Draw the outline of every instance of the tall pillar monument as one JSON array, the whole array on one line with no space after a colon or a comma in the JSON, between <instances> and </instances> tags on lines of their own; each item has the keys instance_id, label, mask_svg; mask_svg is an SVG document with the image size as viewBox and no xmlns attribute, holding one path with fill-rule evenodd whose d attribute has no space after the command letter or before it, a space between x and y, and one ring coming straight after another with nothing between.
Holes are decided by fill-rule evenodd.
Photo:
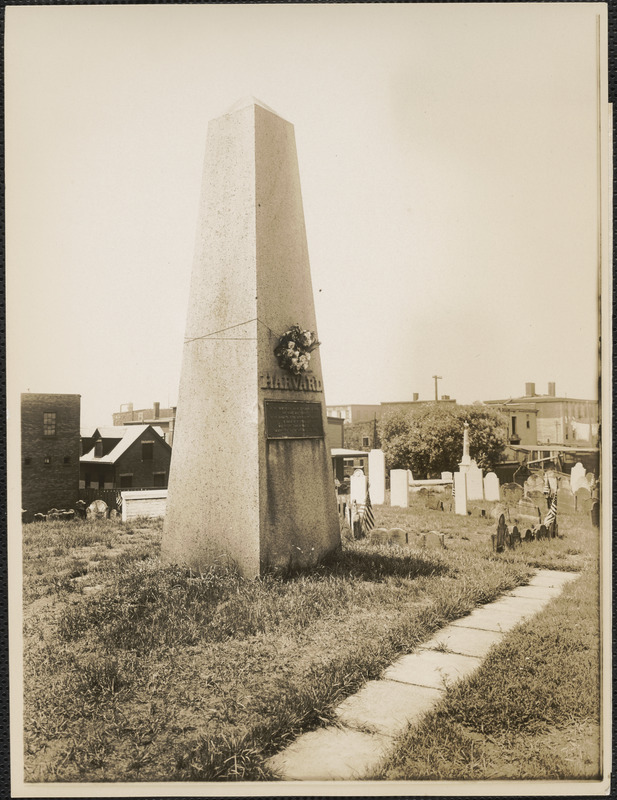
<instances>
[{"instance_id":1,"label":"tall pillar monument","mask_svg":"<svg viewBox=\"0 0 617 800\"><path fill-rule=\"evenodd\" d=\"M229 112L209 124L174 437L162 547L163 561L181 564L198 571L214 564L235 564L244 576L256 576L266 571L313 565L340 545L340 533L330 455L324 438L327 424L319 350L315 345L317 331L293 126L252 97L235 105Z\"/></svg>"}]
</instances>

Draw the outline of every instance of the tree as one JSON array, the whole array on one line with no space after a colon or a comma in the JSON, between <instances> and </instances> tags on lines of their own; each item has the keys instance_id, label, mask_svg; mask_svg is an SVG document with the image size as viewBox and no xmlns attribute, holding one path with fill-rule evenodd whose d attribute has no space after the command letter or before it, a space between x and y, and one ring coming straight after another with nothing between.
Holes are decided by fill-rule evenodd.
<instances>
[{"instance_id":1,"label":"tree","mask_svg":"<svg viewBox=\"0 0 617 800\"><path fill-rule=\"evenodd\" d=\"M379 431L388 469L411 469L416 477L438 477L442 471L455 471L462 456L464 423L469 422L470 455L482 469L489 470L500 460L506 441L507 426L504 415L492 408L480 405L458 406L436 402L412 410L395 412L381 421Z\"/></svg>"}]
</instances>

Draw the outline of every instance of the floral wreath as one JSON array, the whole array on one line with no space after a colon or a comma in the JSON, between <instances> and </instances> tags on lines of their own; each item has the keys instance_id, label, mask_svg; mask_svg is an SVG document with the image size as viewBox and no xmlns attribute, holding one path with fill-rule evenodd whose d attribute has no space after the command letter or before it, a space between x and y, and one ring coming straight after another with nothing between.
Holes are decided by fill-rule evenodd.
<instances>
[{"instance_id":1,"label":"floral wreath","mask_svg":"<svg viewBox=\"0 0 617 800\"><path fill-rule=\"evenodd\" d=\"M279 366L297 375L308 370L310 363L310 353L320 345L316 333L301 329L296 323L281 337L274 353L278 360Z\"/></svg>"}]
</instances>

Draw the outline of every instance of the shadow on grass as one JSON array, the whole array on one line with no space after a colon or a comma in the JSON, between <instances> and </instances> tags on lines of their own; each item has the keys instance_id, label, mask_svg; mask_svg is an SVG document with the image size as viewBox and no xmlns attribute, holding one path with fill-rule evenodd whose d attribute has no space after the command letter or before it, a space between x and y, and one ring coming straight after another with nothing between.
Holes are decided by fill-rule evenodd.
<instances>
[{"instance_id":1,"label":"shadow on grass","mask_svg":"<svg viewBox=\"0 0 617 800\"><path fill-rule=\"evenodd\" d=\"M359 579L374 582L382 582L389 577L410 578L445 575L451 573L451 568L435 553L427 553L427 555L387 553L357 548L338 549L330 554L320 563L311 567L289 567L280 577L285 581L292 581L298 578L312 577L317 579L326 577Z\"/></svg>"}]
</instances>

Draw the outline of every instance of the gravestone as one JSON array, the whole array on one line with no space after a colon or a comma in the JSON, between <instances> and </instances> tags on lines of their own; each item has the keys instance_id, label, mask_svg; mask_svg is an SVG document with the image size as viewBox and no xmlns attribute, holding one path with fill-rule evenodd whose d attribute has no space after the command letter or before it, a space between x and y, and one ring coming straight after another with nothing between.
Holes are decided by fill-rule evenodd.
<instances>
[{"instance_id":1,"label":"gravestone","mask_svg":"<svg viewBox=\"0 0 617 800\"><path fill-rule=\"evenodd\" d=\"M444 481L451 481L453 480L453 476L452 472L446 471L445 472L441 472L441 480Z\"/></svg>"},{"instance_id":2,"label":"gravestone","mask_svg":"<svg viewBox=\"0 0 617 800\"><path fill-rule=\"evenodd\" d=\"M86 515L86 503L82 500L78 500L75 504L75 511L77 516L82 519L85 519Z\"/></svg>"},{"instance_id":3,"label":"gravestone","mask_svg":"<svg viewBox=\"0 0 617 800\"><path fill-rule=\"evenodd\" d=\"M525 532L524 539L526 542L530 542L534 540L534 535L532 529L528 528L527 528Z\"/></svg>"},{"instance_id":4,"label":"gravestone","mask_svg":"<svg viewBox=\"0 0 617 800\"><path fill-rule=\"evenodd\" d=\"M499 518L496 534L492 535L493 550L496 552L503 552L505 546L508 529L505 522L505 517L502 513Z\"/></svg>"},{"instance_id":5,"label":"gravestone","mask_svg":"<svg viewBox=\"0 0 617 800\"><path fill-rule=\"evenodd\" d=\"M385 478L386 474L385 465L385 455L383 451L379 449L374 449L369 452L368 459L368 470L370 499L373 505L383 505L385 502Z\"/></svg>"},{"instance_id":6,"label":"gravestone","mask_svg":"<svg viewBox=\"0 0 617 800\"><path fill-rule=\"evenodd\" d=\"M516 516L517 519L527 521L532 521L536 523L540 523L542 516L540 510L537 505L528 498L523 498L517 503Z\"/></svg>"},{"instance_id":7,"label":"gravestone","mask_svg":"<svg viewBox=\"0 0 617 800\"><path fill-rule=\"evenodd\" d=\"M585 478L586 472L585 468L581 462L577 462L572 468L570 474L570 489L574 495L581 486L586 486L587 483Z\"/></svg>"},{"instance_id":8,"label":"gravestone","mask_svg":"<svg viewBox=\"0 0 617 800\"><path fill-rule=\"evenodd\" d=\"M467 500L484 500L483 479L483 475L482 471L476 464L475 460L471 460L469 468L467 472L466 480L467 490Z\"/></svg>"},{"instance_id":9,"label":"gravestone","mask_svg":"<svg viewBox=\"0 0 617 800\"><path fill-rule=\"evenodd\" d=\"M592 500L591 511L591 522L594 527L599 528L600 522L600 504L598 500Z\"/></svg>"},{"instance_id":10,"label":"gravestone","mask_svg":"<svg viewBox=\"0 0 617 800\"><path fill-rule=\"evenodd\" d=\"M372 544L383 544L387 543L388 531L384 528L375 528L370 531L369 538L369 542Z\"/></svg>"},{"instance_id":11,"label":"gravestone","mask_svg":"<svg viewBox=\"0 0 617 800\"><path fill-rule=\"evenodd\" d=\"M366 495L367 479L362 469L357 468L352 474L350 480L350 502L353 503L354 501L359 505L364 505L366 500Z\"/></svg>"},{"instance_id":12,"label":"gravestone","mask_svg":"<svg viewBox=\"0 0 617 800\"><path fill-rule=\"evenodd\" d=\"M514 548L521 544L521 535L517 526L514 526L511 533L511 547Z\"/></svg>"},{"instance_id":13,"label":"gravestone","mask_svg":"<svg viewBox=\"0 0 617 800\"><path fill-rule=\"evenodd\" d=\"M588 514L590 511L592 502L591 497L591 493L587 486L582 486L575 492L575 507L578 513L583 513Z\"/></svg>"},{"instance_id":14,"label":"gravestone","mask_svg":"<svg viewBox=\"0 0 617 800\"><path fill-rule=\"evenodd\" d=\"M390 470L390 490L391 506L408 507L409 498L408 483L408 471L400 469Z\"/></svg>"},{"instance_id":15,"label":"gravestone","mask_svg":"<svg viewBox=\"0 0 617 800\"><path fill-rule=\"evenodd\" d=\"M466 474L463 472L456 472L454 475L454 506L455 514L467 516L467 502L466 479Z\"/></svg>"},{"instance_id":16,"label":"gravestone","mask_svg":"<svg viewBox=\"0 0 617 800\"><path fill-rule=\"evenodd\" d=\"M571 486L571 480L568 476L564 476L557 479L557 487L565 490L572 491Z\"/></svg>"},{"instance_id":17,"label":"gravestone","mask_svg":"<svg viewBox=\"0 0 617 800\"><path fill-rule=\"evenodd\" d=\"M528 498L531 502L535 504L540 511L544 513L548 510L546 495L541 491L534 489L528 494Z\"/></svg>"},{"instance_id":18,"label":"gravestone","mask_svg":"<svg viewBox=\"0 0 617 800\"><path fill-rule=\"evenodd\" d=\"M389 544L406 545L408 542L408 533L404 529L400 528L394 528L389 530L387 536L387 540Z\"/></svg>"},{"instance_id":19,"label":"gravestone","mask_svg":"<svg viewBox=\"0 0 617 800\"><path fill-rule=\"evenodd\" d=\"M97 499L90 504L86 510L86 519L104 519L108 517L109 511L107 504L102 499Z\"/></svg>"},{"instance_id":20,"label":"gravestone","mask_svg":"<svg viewBox=\"0 0 617 800\"><path fill-rule=\"evenodd\" d=\"M493 502L501 500L500 499L499 479L495 472L489 472L484 477L484 494L485 500Z\"/></svg>"},{"instance_id":21,"label":"gravestone","mask_svg":"<svg viewBox=\"0 0 617 800\"><path fill-rule=\"evenodd\" d=\"M434 531L431 531L422 535L422 547L429 549L445 549L445 534Z\"/></svg>"},{"instance_id":22,"label":"gravestone","mask_svg":"<svg viewBox=\"0 0 617 800\"><path fill-rule=\"evenodd\" d=\"M293 125L251 97L209 124L175 426L161 554L163 562L183 564L198 573L212 564L233 563L244 577L254 577L266 571L311 566L339 547L341 539L329 449L324 438L327 424L320 356L316 344L316 323Z\"/></svg>"},{"instance_id":23,"label":"gravestone","mask_svg":"<svg viewBox=\"0 0 617 800\"><path fill-rule=\"evenodd\" d=\"M408 484L413 483L414 479L412 472L410 469L407 470Z\"/></svg>"},{"instance_id":24,"label":"gravestone","mask_svg":"<svg viewBox=\"0 0 617 800\"><path fill-rule=\"evenodd\" d=\"M560 487L557 492L557 503L558 513L575 513L576 508L575 505L575 500L574 496L570 490L565 488Z\"/></svg>"},{"instance_id":25,"label":"gravestone","mask_svg":"<svg viewBox=\"0 0 617 800\"><path fill-rule=\"evenodd\" d=\"M506 483L501 486L501 497L503 501L509 504L516 504L523 496L523 490L521 486L515 483Z\"/></svg>"}]
</instances>

